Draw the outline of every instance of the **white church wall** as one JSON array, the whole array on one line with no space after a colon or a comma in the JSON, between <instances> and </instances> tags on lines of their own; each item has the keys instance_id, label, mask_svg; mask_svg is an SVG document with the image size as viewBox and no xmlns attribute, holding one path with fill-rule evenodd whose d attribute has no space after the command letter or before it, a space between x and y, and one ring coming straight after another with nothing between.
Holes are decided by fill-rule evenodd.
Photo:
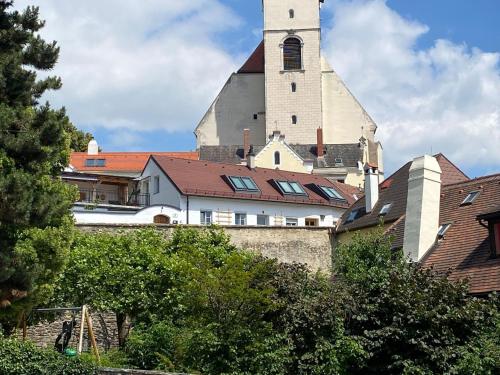
<instances>
[{"instance_id":1,"label":"white church wall","mask_svg":"<svg viewBox=\"0 0 500 375\"><path fill-rule=\"evenodd\" d=\"M319 0L289 0L285 1L281 0L263 0L264 18L264 30L295 30L315 27L316 28L320 27L319 9L320 11ZM293 10L294 15L293 19L289 17L289 10Z\"/></svg>"},{"instance_id":2,"label":"white church wall","mask_svg":"<svg viewBox=\"0 0 500 375\"><path fill-rule=\"evenodd\" d=\"M234 73L227 82L214 102L207 112L195 131L197 138L197 147L204 145L235 145L242 144L243 134L243 130L247 128L250 129L250 142L253 144L265 144L266 137L265 124L264 74L240 74ZM258 119L253 119L256 113Z\"/></svg>"},{"instance_id":3,"label":"white church wall","mask_svg":"<svg viewBox=\"0 0 500 375\"><path fill-rule=\"evenodd\" d=\"M357 143L363 134L365 138L373 141L376 125L345 85L339 76L323 61L322 83L323 117L323 129L325 143L340 144Z\"/></svg>"}]
</instances>

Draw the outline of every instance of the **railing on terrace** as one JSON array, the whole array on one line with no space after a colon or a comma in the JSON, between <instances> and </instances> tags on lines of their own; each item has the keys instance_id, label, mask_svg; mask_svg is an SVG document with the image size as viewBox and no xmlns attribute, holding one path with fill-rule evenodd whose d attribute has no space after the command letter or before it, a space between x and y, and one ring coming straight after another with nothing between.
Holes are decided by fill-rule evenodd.
<instances>
[{"instance_id":1,"label":"railing on terrace","mask_svg":"<svg viewBox=\"0 0 500 375\"><path fill-rule=\"evenodd\" d=\"M128 197L125 196L116 192L97 190L79 190L79 197L78 202L97 204L103 204L122 205L131 206L146 207L150 205L150 198L149 194L133 194Z\"/></svg>"}]
</instances>

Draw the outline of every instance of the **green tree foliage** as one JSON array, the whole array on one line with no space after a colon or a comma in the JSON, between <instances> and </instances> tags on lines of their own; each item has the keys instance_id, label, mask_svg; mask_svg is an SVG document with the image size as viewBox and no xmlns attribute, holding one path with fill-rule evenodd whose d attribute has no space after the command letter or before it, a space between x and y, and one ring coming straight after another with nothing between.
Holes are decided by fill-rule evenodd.
<instances>
[{"instance_id":1,"label":"green tree foliage","mask_svg":"<svg viewBox=\"0 0 500 375\"><path fill-rule=\"evenodd\" d=\"M0 337L0 373L3 375L98 375L97 368L93 364L81 361L77 358L67 358L52 350L46 350L35 347L32 343L19 341L14 339L5 339Z\"/></svg>"},{"instance_id":2,"label":"green tree foliage","mask_svg":"<svg viewBox=\"0 0 500 375\"><path fill-rule=\"evenodd\" d=\"M84 132L78 129L68 120L65 123L64 131L69 135L70 139L70 150L78 152L86 152L88 144L93 138L92 133Z\"/></svg>"},{"instance_id":3,"label":"green tree foliage","mask_svg":"<svg viewBox=\"0 0 500 375\"><path fill-rule=\"evenodd\" d=\"M0 322L9 322L23 304L23 308L43 301L50 294L51 282L63 264L71 239L69 210L75 198L75 191L58 178L63 167L67 165L69 153L69 138L65 130L69 122L63 110L52 110L48 104L39 106L38 101L46 90L60 88L61 80L52 76L38 81L36 71L50 71L58 59L59 50L55 42L47 43L38 34L44 23L40 21L37 7L28 7L24 12L8 11L13 2L0 0Z\"/></svg>"},{"instance_id":4,"label":"green tree foliage","mask_svg":"<svg viewBox=\"0 0 500 375\"><path fill-rule=\"evenodd\" d=\"M336 281L349 291L354 305L346 324L348 331L357 339L367 354L366 361L350 368L349 374L450 374L459 363L464 363L464 355L473 355L470 345L481 337L499 322L495 302L469 297L466 282L451 283L445 275L439 275L429 269L423 269L406 261L400 253L391 250L390 240L380 234L364 235L358 235L352 243L338 248L334 259ZM496 363L496 370L500 369L500 363Z\"/></svg>"}]
</instances>

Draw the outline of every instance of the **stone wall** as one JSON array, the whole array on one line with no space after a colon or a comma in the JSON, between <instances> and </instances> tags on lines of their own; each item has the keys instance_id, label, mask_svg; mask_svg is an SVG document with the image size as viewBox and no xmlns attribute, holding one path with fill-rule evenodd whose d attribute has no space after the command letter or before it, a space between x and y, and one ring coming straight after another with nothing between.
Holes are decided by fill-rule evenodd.
<instances>
[{"instance_id":1,"label":"stone wall","mask_svg":"<svg viewBox=\"0 0 500 375\"><path fill-rule=\"evenodd\" d=\"M56 340L62 330L63 322L72 320L72 315L70 312L62 313L42 313L34 311L29 317L27 323L27 339L34 342L38 346L46 348L53 348ZM105 351L109 349L118 347L118 333L116 321L116 317L114 313L106 313L90 312L92 320L94 334L96 337L97 344L100 351ZM69 343L69 347L77 349L78 345L81 319L81 313L76 312L75 317L77 324L73 330L71 339ZM86 324L84 328L83 345L83 351L90 351L90 341ZM22 332L20 329L17 334L21 338Z\"/></svg>"},{"instance_id":2,"label":"stone wall","mask_svg":"<svg viewBox=\"0 0 500 375\"><path fill-rule=\"evenodd\" d=\"M236 246L270 258L275 258L281 262L291 263L295 262L307 264L311 270L315 271L320 269L326 271L330 270L332 247L331 236L332 228L310 227L270 227L228 226L222 227L231 238L231 242ZM104 225L77 225L79 229L86 232L103 231L135 230L146 226ZM165 233L165 237L170 237L176 226L162 226L155 226ZM200 226L191 226L198 229L207 228Z\"/></svg>"}]
</instances>

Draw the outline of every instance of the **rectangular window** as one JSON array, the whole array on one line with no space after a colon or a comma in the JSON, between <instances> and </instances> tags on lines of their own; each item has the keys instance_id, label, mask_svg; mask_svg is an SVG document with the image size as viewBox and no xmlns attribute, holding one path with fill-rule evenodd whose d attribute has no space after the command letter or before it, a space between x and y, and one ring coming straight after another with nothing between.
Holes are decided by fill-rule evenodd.
<instances>
[{"instance_id":1,"label":"rectangular window","mask_svg":"<svg viewBox=\"0 0 500 375\"><path fill-rule=\"evenodd\" d=\"M296 218L288 218L287 216L286 221L286 226L298 226L298 219Z\"/></svg>"},{"instance_id":2,"label":"rectangular window","mask_svg":"<svg viewBox=\"0 0 500 375\"><path fill-rule=\"evenodd\" d=\"M85 162L85 166L88 167L93 167L95 164L95 159L86 159Z\"/></svg>"},{"instance_id":3,"label":"rectangular window","mask_svg":"<svg viewBox=\"0 0 500 375\"><path fill-rule=\"evenodd\" d=\"M105 165L105 159L97 159L96 162L96 166L99 167L104 167Z\"/></svg>"},{"instance_id":4,"label":"rectangular window","mask_svg":"<svg viewBox=\"0 0 500 375\"><path fill-rule=\"evenodd\" d=\"M105 167L105 159L86 159L85 162L85 166L88 167Z\"/></svg>"},{"instance_id":5,"label":"rectangular window","mask_svg":"<svg viewBox=\"0 0 500 375\"><path fill-rule=\"evenodd\" d=\"M269 224L269 216L267 215L257 215L257 225L260 226L268 226Z\"/></svg>"},{"instance_id":6,"label":"rectangular window","mask_svg":"<svg viewBox=\"0 0 500 375\"><path fill-rule=\"evenodd\" d=\"M320 189L324 192L322 193L326 194L329 199L335 199L344 200L344 199L334 188L325 186L320 186Z\"/></svg>"},{"instance_id":7,"label":"rectangular window","mask_svg":"<svg viewBox=\"0 0 500 375\"><path fill-rule=\"evenodd\" d=\"M479 195L479 191L473 191L468 194L464 200L461 205L468 205L473 203Z\"/></svg>"},{"instance_id":8,"label":"rectangular window","mask_svg":"<svg viewBox=\"0 0 500 375\"><path fill-rule=\"evenodd\" d=\"M500 255L500 223L495 223L493 227L494 229L495 248L495 254L498 258Z\"/></svg>"},{"instance_id":9,"label":"rectangular window","mask_svg":"<svg viewBox=\"0 0 500 375\"><path fill-rule=\"evenodd\" d=\"M297 195L307 195L307 194L304 189L301 185L300 183L291 181L275 181L275 182L278 186L279 190L284 194Z\"/></svg>"},{"instance_id":10,"label":"rectangular window","mask_svg":"<svg viewBox=\"0 0 500 375\"><path fill-rule=\"evenodd\" d=\"M160 177L158 176L154 176L153 185L153 192L154 194L158 194L160 190Z\"/></svg>"},{"instance_id":11,"label":"rectangular window","mask_svg":"<svg viewBox=\"0 0 500 375\"><path fill-rule=\"evenodd\" d=\"M259 188L251 177L226 176L227 180L228 179L231 186L234 190L240 192L240 191L245 192L259 192Z\"/></svg>"},{"instance_id":12,"label":"rectangular window","mask_svg":"<svg viewBox=\"0 0 500 375\"><path fill-rule=\"evenodd\" d=\"M242 226L246 225L247 219L247 215L244 213L236 213L235 216L235 225L242 225Z\"/></svg>"},{"instance_id":13,"label":"rectangular window","mask_svg":"<svg viewBox=\"0 0 500 375\"><path fill-rule=\"evenodd\" d=\"M200 224L203 225L211 225L212 223L212 211L200 211Z\"/></svg>"},{"instance_id":14,"label":"rectangular window","mask_svg":"<svg viewBox=\"0 0 500 375\"><path fill-rule=\"evenodd\" d=\"M305 226L310 227L315 227L319 226L319 224L318 219L310 218L306 218L305 221Z\"/></svg>"}]
</instances>

